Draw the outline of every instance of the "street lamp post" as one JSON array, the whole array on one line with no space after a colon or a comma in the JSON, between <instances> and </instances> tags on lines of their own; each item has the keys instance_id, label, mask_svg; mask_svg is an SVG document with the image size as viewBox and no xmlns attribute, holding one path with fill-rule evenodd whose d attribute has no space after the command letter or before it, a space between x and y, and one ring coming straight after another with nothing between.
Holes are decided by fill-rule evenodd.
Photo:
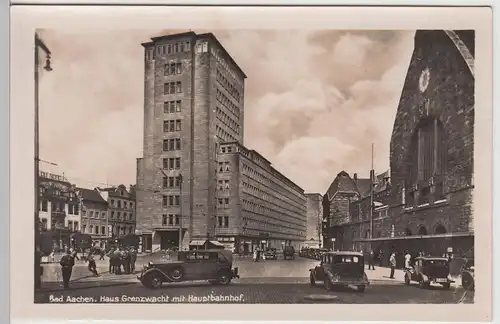
<instances>
[{"instance_id":1,"label":"street lamp post","mask_svg":"<svg viewBox=\"0 0 500 324\"><path fill-rule=\"evenodd\" d=\"M178 250L181 251L182 249L183 229L183 179L182 174L179 174L178 178L179 182L179 188L180 192L179 197L180 208L179 227L179 237Z\"/></svg>"},{"instance_id":2,"label":"street lamp post","mask_svg":"<svg viewBox=\"0 0 500 324\"><path fill-rule=\"evenodd\" d=\"M51 71L52 69L50 65L50 57L51 53L49 49L39 37L37 33L35 34L34 73L35 107L35 121L34 156L34 168L35 186L34 190L35 198L34 210L35 238L34 261L34 278L35 288L39 288L41 285L41 257L39 253L40 245L40 238L39 201L40 190L39 185L39 164L40 160L39 155L39 48L46 54L46 64L43 68L47 71Z\"/></svg>"}]
</instances>

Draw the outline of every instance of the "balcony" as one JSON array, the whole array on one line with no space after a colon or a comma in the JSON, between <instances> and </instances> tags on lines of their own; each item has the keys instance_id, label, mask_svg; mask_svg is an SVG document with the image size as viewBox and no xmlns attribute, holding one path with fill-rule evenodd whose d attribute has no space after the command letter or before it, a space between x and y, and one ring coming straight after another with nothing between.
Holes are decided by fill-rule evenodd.
<instances>
[{"instance_id":1,"label":"balcony","mask_svg":"<svg viewBox=\"0 0 500 324\"><path fill-rule=\"evenodd\" d=\"M51 211L51 217L53 218L60 219L64 219L66 216L66 212L64 211Z\"/></svg>"}]
</instances>

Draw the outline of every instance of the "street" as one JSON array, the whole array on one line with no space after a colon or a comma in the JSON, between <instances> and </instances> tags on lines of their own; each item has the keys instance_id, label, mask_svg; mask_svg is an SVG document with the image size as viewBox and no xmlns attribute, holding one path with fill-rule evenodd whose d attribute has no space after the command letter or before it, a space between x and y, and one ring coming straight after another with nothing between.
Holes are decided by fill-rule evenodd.
<instances>
[{"instance_id":1,"label":"street","mask_svg":"<svg viewBox=\"0 0 500 324\"><path fill-rule=\"evenodd\" d=\"M427 289L420 289L416 283L409 286L404 285L401 271L396 271L396 279L387 279L388 269L365 270L371 283L363 294L349 288L327 292L320 283L311 288L308 277L310 268L318 264L318 261L301 258L294 260L269 260L261 262L253 262L249 259L236 259L233 265L239 267L241 279L235 279L229 286L213 286L206 282L191 282L176 284L165 284L161 289L155 290L147 289L140 284L134 274L116 276L105 272L99 277L86 277L73 281L68 290L62 290L59 282L46 283L46 288L36 294L35 303L57 303L72 302L95 303L248 303L361 303L375 304L396 303L473 303L474 293L469 291L463 299L465 291L459 284L446 291L438 286ZM137 269L141 269L142 263L138 262Z\"/></svg>"}]
</instances>

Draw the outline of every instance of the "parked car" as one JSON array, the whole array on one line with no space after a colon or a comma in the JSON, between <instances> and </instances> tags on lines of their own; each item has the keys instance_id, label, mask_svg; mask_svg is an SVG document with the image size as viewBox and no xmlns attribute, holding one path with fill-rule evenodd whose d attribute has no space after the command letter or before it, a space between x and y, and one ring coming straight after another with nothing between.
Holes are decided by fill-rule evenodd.
<instances>
[{"instance_id":1,"label":"parked car","mask_svg":"<svg viewBox=\"0 0 500 324\"><path fill-rule=\"evenodd\" d=\"M309 249L310 248L304 247L303 246L299 252L299 257L306 257L307 254Z\"/></svg>"},{"instance_id":2,"label":"parked car","mask_svg":"<svg viewBox=\"0 0 500 324\"><path fill-rule=\"evenodd\" d=\"M314 253L314 259L319 260L321 260L321 256L325 253L328 252L328 249L316 249Z\"/></svg>"},{"instance_id":3,"label":"parked car","mask_svg":"<svg viewBox=\"0 0 500 324\"><path fill-rule=\"evenodd\" d=\"M231 251L220 249L206 249L208 250L184 251L178 252L177 260L164 260L156 262L149 262L143 269L141 273L137 278L146 288L160 288L165 283L202 280L207 280L213 284L227 285L235 278L239 278L238 272L238 268L232 268L233 258Z\"/></svg>"},{"instance_id":4,"label":"parked car","mask_svg":"<svg viewBox=\"0 0 500 324\"><path fill-rule=\"evenodd\" d=\"M424 256L415 258L415 262L413 268L405 270L405 275L404 279L406 284L409 285L411 281L415 281L419 283L420 288L428 288L433 283L440 284L446 289L450 288L451 283L455 282L451 278L448 258Z\"/></svg>"},{"instance_id":5,"label":"parked car","mask_svg":"<svg viewBox=\"0 0 500 324\"><path fill-rule=\"evenodd\" d=\"M474 291L475 287L474 263L473 260L467 260L461 270L461 284L464 289Z\"/></svg>"},{"instance_id":6,"label":"parked car","mask_svg":"<svg viewBox=\"0 0 500 324\"><path fill-rule=\"evenodd\" d=\"M362 254L358 252L337 251L323 253L320 264L314 268L310 270L310 282L311 286L315 286L318 281L322 282L324 286L327 290L331 290L335 287L344 286L356 286L359 292L364 292L366 288L370 283L364 269L364 259Z\"/></svg>"},{"instance_id":7,"label":"parked car","mask_svg":"<svg viewBox=\"0 0 500 324\"><path fill-rule=\"evenodd\" d=\"M295 259L295 250L293 246L285 246L283 252L284 258L285 260L290 259Z\"/></svg>"},{"instance_id":8,"label":"parked car","mask_svg":"<svg viewBox=\"0 0 500 324\"><path fill-rule=\"evenodd\" d=\"M270 248L264 252L265 259L268 260L277 260L277 252L275 248Z\"/></svg>"}]
</instances>

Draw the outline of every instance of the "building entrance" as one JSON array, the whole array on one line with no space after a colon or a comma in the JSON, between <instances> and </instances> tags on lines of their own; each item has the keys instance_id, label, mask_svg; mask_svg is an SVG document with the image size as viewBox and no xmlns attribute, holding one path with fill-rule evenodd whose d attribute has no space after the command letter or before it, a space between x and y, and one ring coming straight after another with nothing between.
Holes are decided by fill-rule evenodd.
<instances>
[{"instance_id":1,"label":"building entrance","mask_svg":"<svg viewBox=\"0 0 500 324\"><path fill-rule=\"evenodd\" d=\"M163 250L169 249L178 248L179 244L179 235L178 231L163 231L159 233L160 237L160 249Z\"/></svg>"}]
</instances>

